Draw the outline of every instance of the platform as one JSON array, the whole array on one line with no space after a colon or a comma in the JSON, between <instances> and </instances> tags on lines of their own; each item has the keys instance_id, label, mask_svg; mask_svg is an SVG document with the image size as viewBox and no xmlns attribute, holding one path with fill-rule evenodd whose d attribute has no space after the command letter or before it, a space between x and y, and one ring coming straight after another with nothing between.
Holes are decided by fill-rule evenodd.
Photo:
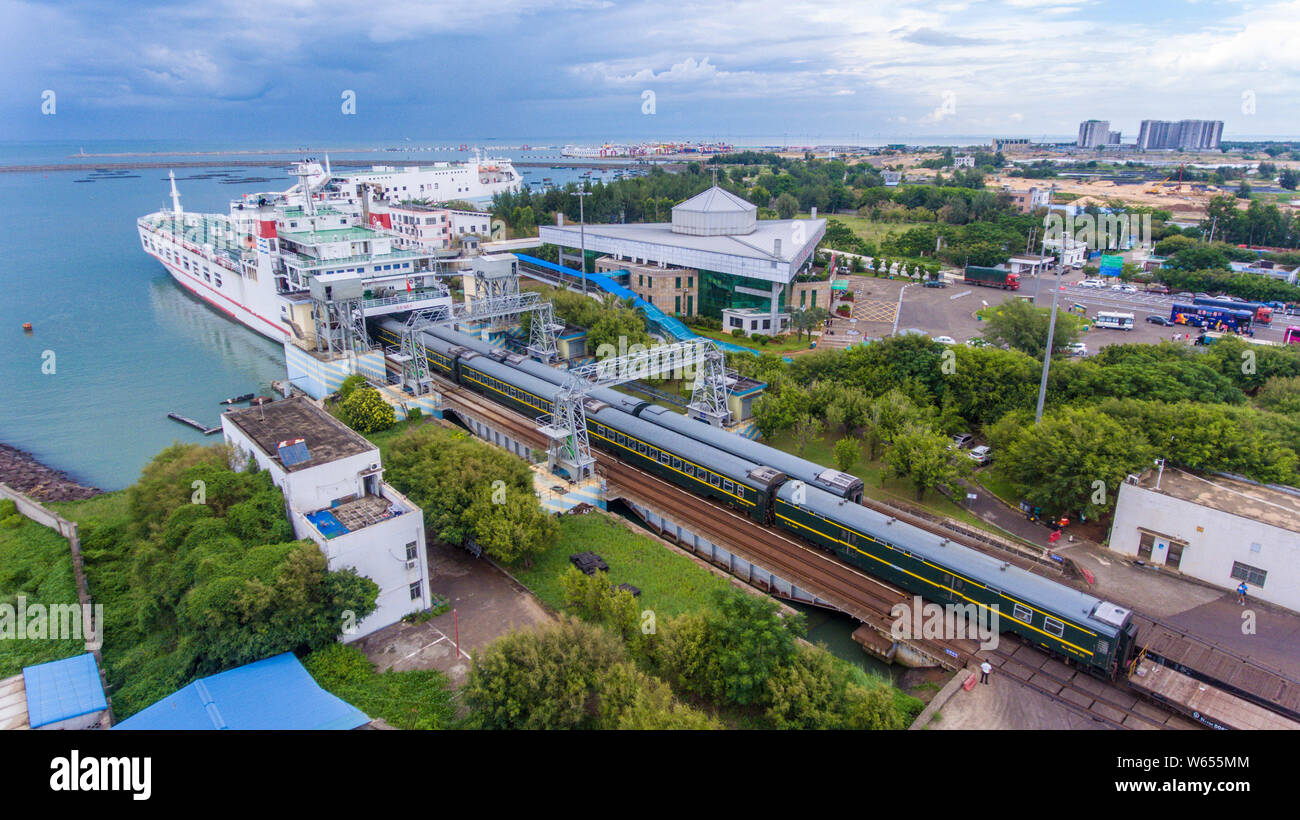
<instances>
[{"instance_id":1,"label":"platform","mask_svg":"<svg viewBox=\"0 0 1300 820\"><path fill-rule=\"evenodd\" d=\"M605 490L601 479L594 477L581 482L570 482L549 472L544 463L532 466L534 487L543 509L552 514L566 513L580 504L585 504L602 509L606 509Z\"/></svg>"}]
</instances>

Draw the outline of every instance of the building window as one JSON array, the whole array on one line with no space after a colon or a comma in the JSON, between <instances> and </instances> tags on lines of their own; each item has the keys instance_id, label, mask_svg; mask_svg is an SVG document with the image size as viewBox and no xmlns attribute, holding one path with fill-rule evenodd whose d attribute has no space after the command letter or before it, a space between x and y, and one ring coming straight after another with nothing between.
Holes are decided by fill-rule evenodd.
<instances>
[{"instance_id":1,"label":"building window","mask_svg":"<svg viewBox=\"0 0 1300 820\"><path fill-rule=\"evenodd\" d=\"M691 277L688 277L688 288L692 288L694 287L693 280L693 276L689 276Z\"/></svg>"},{"instance_id":2,"label":"building window","mask_svg":"<svg viewBox=\"0 0 1300 820\"><path fill-rule=\"evenodd\" d=\"M422 598L422 581L417 581L409 585L410 593L410 600L416 600Z\"/></svg>"},{"instance_id":3,"label":"building window","mask_svg":"<svg viewBox=\"0 0 1300 820\"><path fill-rule=\"evenodd\" d=\"M1264 586L1267 574L1266 571L1243 563L1234 561L1231 573L1232 578L1243 581L1250 585L1261 588Z\"/></svg>"},{"instance_id":4,"label":"building window","mask_svg":"<svg viewBox=\"0 0 1300 820\"><path fill-rule=\"evenodd\" d=\"M681 297L676 295L674 305L674 314L681 314Z\"/></svg>"},{"instance_id":5,"label":"building window","mask_svg":"<svg viewBox=\"0 0 1300 820\"><path fill-rule=\"evenodd\" d=\"M679 276L675 278L675 289L680 289L681 287L681 277Z\"/></svg>"},{"instance_id":6,"label":"building window","mask_svg":"<svg viewBox=\"0 0 1300 820\"><path fill-rule=\"evenodd\" d=\"M416 560L418 556L417 542L413 541L406 544L406 560L410 561L412 560Z\"/></svg>"}]
</instances>

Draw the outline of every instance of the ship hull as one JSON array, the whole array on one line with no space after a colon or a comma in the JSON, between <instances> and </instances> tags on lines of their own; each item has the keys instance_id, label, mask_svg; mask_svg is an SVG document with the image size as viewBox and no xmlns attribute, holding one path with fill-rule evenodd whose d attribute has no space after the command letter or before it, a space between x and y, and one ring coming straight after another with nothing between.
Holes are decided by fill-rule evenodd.
<instances>
[{"instance_id":1,"label":"ship hull","mask_svg":"<svg viewBox=\"0 0 1300 820\"><path fill-rule=\"evenodd\" d=\"M283 343L289 340L291 332L286 324L274 321L257 313L233 299L178 269L151 252L149 253L166 269L177 285L221 314L278 343Z\"/></svg>"}]
</instances>

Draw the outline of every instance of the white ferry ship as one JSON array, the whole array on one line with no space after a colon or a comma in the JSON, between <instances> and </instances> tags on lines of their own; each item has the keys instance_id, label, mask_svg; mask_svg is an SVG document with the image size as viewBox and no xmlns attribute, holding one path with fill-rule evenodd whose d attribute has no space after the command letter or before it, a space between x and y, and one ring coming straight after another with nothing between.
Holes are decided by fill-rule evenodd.
<instances>
[{"instance_id":1,"label":"white ferry ship","mask_svg":"<svg viewBox=\"0 0 1300 820\"><path fill-rule=\"evenodd\" d=\"M361 187L353 208L329 184L329 174L318 180L319 190L313 191L312 177L321 177L319 166L309 162L294 167L300 183L282 194L249 194L231 203L229 214L186 213L182 209L173 173L171 180L172 207L137 219L142 249L159 261L183 288L231 318L278 342L290 341L310 349L332 331L330 323L338 319L325 316L318 298L332 288L360 295L354 307L363 317L428 308L451 302L446 286L437 280L438 260L448 253L420 247L402 247L385 200L374 198L374 188Z\"/></svg>"}]
</instances>

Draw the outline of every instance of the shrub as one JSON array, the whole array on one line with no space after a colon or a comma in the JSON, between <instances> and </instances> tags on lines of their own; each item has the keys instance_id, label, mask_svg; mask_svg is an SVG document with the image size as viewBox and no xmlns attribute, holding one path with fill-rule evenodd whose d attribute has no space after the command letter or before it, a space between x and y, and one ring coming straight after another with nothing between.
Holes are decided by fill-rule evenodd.
<instances>
[{"instance_id":1,"label":"shrub","mask_svg":"<svg viewBox=\"0 0 1300 820\"><path fill-rule=\"evenodd\" d=\"M370 433L388 429L396 423L396 415L394 410L373 387L360 387L352 390L347 398L342 401L339 406L340 417L348 426L361 433Z\"/></svg>"}]
</instances>

